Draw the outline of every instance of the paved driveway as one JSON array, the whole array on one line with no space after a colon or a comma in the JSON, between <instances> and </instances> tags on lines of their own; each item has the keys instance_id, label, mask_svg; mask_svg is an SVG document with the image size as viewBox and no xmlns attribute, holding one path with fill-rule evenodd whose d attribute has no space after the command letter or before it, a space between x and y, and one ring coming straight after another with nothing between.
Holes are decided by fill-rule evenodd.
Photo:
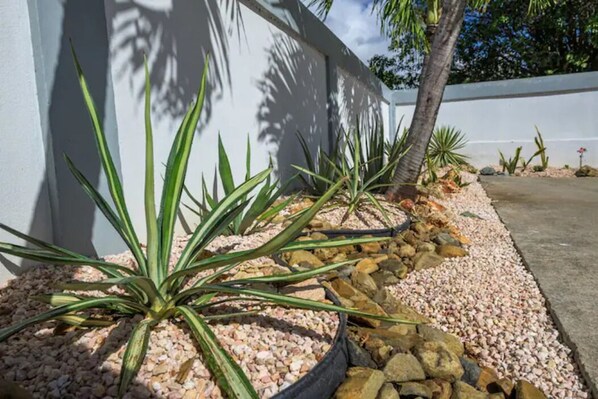
<instances>
[{"instance_id":1,"label":"paved driveway","mask_svg":"<svg viewBox=\"0 0 598 399\"><path fill-rule=\"evenodd\" d=\"M489 177L483 176L482 184L491 198L499 215L510 231L515 242L548 301L552 314L567 344L574 350L576 358L595 398L598 398L598 178L571 178L563 179L508 177Z\"/></svg>"}]
</instances>

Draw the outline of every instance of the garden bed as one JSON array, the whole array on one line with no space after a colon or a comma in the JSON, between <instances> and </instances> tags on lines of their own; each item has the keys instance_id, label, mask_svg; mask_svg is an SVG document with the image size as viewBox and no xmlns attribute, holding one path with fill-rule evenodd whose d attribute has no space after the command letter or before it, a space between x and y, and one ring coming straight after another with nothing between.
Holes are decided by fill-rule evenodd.
<instances>
[{"instance_id":1,"label":"garden bed","mask_svg":"<svg viewBox=\"0 0 598 399\"><path fill-rule=\"evenodd\" d=\"M40 398L116 397L121 362L127 340L134 324L131 319L124 318L116 325L104 328L74 330L70 328L64 329L55 322L47 322L27 329L0 345L0 374L6 380L15 382ZM257 314L210 322L212 329L224 347L242 367L261 397L270 398L308 373L331 349L339 324L339 315L335 313L310 311L272 306L260 308ZM162 321L151 334L148 353L139 373L125 397L134 398L193 398L197 397L222 398L221 392L204 364L195 342L185 324ZM58 284L73 279L91 281L100 277L97 271L88 267L64 267L40 266L9 282L0 292L0 325L7 325L40 312L47 307L30 299L31 295L53 292ZM210 248L214 252L245 249L257 246L274 234L274 230L247 237L219 237ZM237 274L274 273L277 266L268 258L261 258L232 270L229 276ZM130 254L124 254L107 257L111 260L126 265L132 265ZM236 303L228 311L250 311L254 309L252 303ZM324 288L317 286L307 294L323 300ZM176 257L187 238L181 238L176 241L173 251Z\"/></svg>"},{"instance_id":2,"label":"garden bed","mask_svg":"<svg viewBox=\"0 0 598 399\"><path fill-rule=\"evenodd\" d=\"M512 242L508 231L500 221L482 187L475 181L476 176L467 174L465 178L472 183L458 194L438 201L453 214L452 222L472 241L468 247L470 256L448 259L439 267L412 273L391 288L392 293L399 299L433 320L433 324L460 337L465 343L467 352L479 359L481 364L494 367L500 375L528 380L540 387L550 398L588 398L589 394L580 375L569 348L560 342L558 332L548 313L545 302L533 277L524 266Z\"/></svg>"}]
</instances>

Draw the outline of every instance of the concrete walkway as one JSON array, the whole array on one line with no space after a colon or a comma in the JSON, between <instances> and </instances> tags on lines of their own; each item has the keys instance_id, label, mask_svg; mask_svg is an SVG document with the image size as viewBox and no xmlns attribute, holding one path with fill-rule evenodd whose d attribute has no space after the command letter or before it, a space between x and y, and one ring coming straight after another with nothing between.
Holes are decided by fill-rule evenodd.
<instances>
[{"instance_id":1,"label":"concrete walkway","mask_svg":"<svg viewBox=\"0 0 598 399\"><path fill-rule=\"evenodd\" d=\"M499 215L509 230L526 263L536 279L549 304L550 309L567 345L573 349L578 363L594 397L598 399L598 178L579 178L563 179L508 177L482 177L482 184L491 198Z\"/></svg>"}]
</instances>

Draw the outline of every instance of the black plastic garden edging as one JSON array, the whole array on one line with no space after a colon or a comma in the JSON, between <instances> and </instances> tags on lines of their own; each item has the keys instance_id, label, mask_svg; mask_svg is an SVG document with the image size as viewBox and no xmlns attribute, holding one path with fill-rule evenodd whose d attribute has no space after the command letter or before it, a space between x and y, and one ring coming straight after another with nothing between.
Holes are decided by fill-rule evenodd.
<instances>
[{"instance_id":1,"label":"black plastic garden edging","mask_svg":"<svg viewBox=\"0 0 598 399\"><path fill-rule=\"evenodd\" d=\"M308 236L308 235L316 232L324 234L330 238L335 238L340 236L344 236L348 238L360 237L366 235L370 235L376 237L393 237L410 227L411 219L408 215L407 220L404 222L394 227L381 229L355 230L349 229L327 230L313 230L300 234L303 236Z\"/></svg>"},{"instance_id":2,"label":"black plastic garden edging","mask_svg":"<svg viewBox=\"0 0 598 399\"><path fill-rule=\"evenodd\" d=\"M339 325L332 346L323 358L305 375L288 387L271 398L274 399L326 399L331 398L338 387L345 379L345 375L348 365L348 352L346 338L347 316L343 313L339 313ZM339 301L333 293L326 289L326 297L336 305L340 305Z\"/></svg>"}]
</instances>

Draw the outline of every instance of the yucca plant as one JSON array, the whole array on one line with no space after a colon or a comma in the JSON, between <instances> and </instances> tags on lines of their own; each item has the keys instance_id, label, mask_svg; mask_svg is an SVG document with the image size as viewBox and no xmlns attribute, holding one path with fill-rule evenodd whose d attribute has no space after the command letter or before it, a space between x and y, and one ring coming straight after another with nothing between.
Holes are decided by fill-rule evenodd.
<instances>
[{"instance_id":1,"label":"yucca plant","mask_svg":"<svg viewBox=\"0 0 598 399\"><path fill-rule=\"evenodd\" d=\"M391 227L391 222L386 211L374 194L381 188L386 187L391 183L380 183L380 178L394 168L401 157L382 165L381 169L371 175L366 179L365 172L369 164L377 159L364 160L359 133L359 129L355 128L352 132L343 132L337 156L337 163L333 162L329 157L325 157L333 171L328 175L320 174L309 169L294 165L296 169L313 179L324 183L330 186L339 181L344 182L341 195L337 200L347 206L347 210L343 216L341 222L342 223L364 203L371 203L383 216L387 225Z\"/></svg>"},{"instance_id":2,"label":"yucca plant","mask_svg":"<svg viewBox=\"0 0 598 399\"><path fill-rule=\"evenodd\" d=\"M279 180L272 181L270 173L265 181L261 182L261 187L256 188L257 192L251 201L250 197L251 193L246 194L239 200L239 204L249 201L247 208L238 214L229 224L225 231L227 234L238 235L245 235L254 233L263 229L271 222L274 217L294 200L296 196L292 195L284 200L277 203L280 198L294 178L290 179L281 186ZM184 205L198 216L203 217L216 207L218 203L217 182L213 184L214 190L211 194L202 175L202 197L201 201L188 190L185 185L184 190L195 206ZM219 134L218 141L218 175L225 195L230 195L236 188L228 155ZM251 148L248 136L246 145L245 176L244 183L252 179L251 170ZM273 163L270 161L270 171Z\"/></svg>"},{"instance_id":3,"label":"yucca plant","mask_svg":"<svg viewBox=\"0 0 598 399\"><path fill-rule=\"evenodd\" d=\"M535 126L535 129L537 133L537 135L534 139L534 141L538 149L536 153L540 156L541 164L540 163L541 171L545 170L548 166L549 158L546 154L546 147L544 144L543 138L537 126Z\"/></svg>"},{"instance_id":4,"label":"yucca plant","mask_svg":"<svg viewBox=\"0 0 598 399\"><path fill-rule=\"evenodd\" d=\"M384 131L383 125L376 120L365 134L364 133L358 117L355 124L355 134L347 140L348 146L348 153L351 158L351 164L361 163L363 167L362 173L364 182L375 176L377 177L373 183L381 185L377 191L383 191L386 184L390 183L396 164L406 151L404 147L405 144L406 134L398 135L402 120L399 122L399 126L396 133L392 139L386 139ZM354 145L356 138L365 138L360 145L359 161L355 159L355 150ZM378 172L384 169L385 173L379 174ZM393 167L386 167L389 163ZM344 136L347 138L347 134L343 132Z\"/></svg>"},{"instance_id":5,"label":"yucca plant","mask_svg":"<svg viewBox=\"0 0 598 399\"><path fill-rule=\"evenodd\" d=\"M334 167L340 160L345 155L341 154L342 149L340 143L343 136L337 135L335 142L328 153L323 150L321 145L318 146L315 158L310 149L307 141L300 132L297 132L297 137L302 148L306 165L305 169L311 172L299 176L303 183L309 194L316 196L320 196L327 192L332 185L327 182L335 180L336 172ZM317 175L323 177L323 179L316 178L312 175Z\"/></svg>"},{"instance_id":6,"label":"yucca plant","mask_svg":"<svg viewBox=\"0 0 598 399\"><path fill-rule=\"evenodd\" d=\"M521 157L520 155L522 150L522 146L518 146L515 151L514 157L507 160L503 153L499 149L500 162L499 160L503 173L505 170L510 174L514 174Z\"/></svg>"},{"instance_id":7,"label":"yucca plant","mask_svg":"<svg viewBox=\"0 0 598 399\"><path fill-rule=\"evenodd\" d=\"M435 163L437 167L441 168L449 165L458 166L467 162L468 157L458 151L464 148L467 143L465 136L462 132L454 127L448 126L442 126L439 128L435 129L429 145L427 151L428 156L430 157L431 161Z\"/></svg>"},{"instance_id":8,"label":"yucca plant","mask_svg":"<svg viewBox=\"0 0 598 399\"><path fill-rule=\"evenodd\" d=\"M169 268L175 221L179 207L191 149L205 94L207 67L204 68L198 95L186 114L175 136L166 165L161 200L157 216L154 189L153 141L150 114L150 90L148 68L145 64L146 83L145 88L145 209L147 232L147 249L143 251L130 218L121 184L95 107L80 65L73 50L74 60L85 103L90 116L103 170L106 175L114 209L96 190L67 157L67 164L77 180L120 235L134 256L138 267L130 268L100 259L94 259L26 235L4 225L0 227L31 244L34 248L0 242L0 252L40 262L61 265L88 265L103 273L107 278L94 282L71 282L63 284L63 290L88 292L84 294L58 292L36 298L51 305L50 310L0 329L0 342L29 326L49 320L56 320L82 327L102 327L120 317L130 317L141 314L144 318L134 327L123 355L118 394L122 396L142 365L147 350L151 329L162 320L177 318L187 323L202 352L207 366L225 394L232 398L256 398L257 394L240 367L222 347L207 323L211 319L205 311L223 302L253 299L261 302L314 310L335 311L392 322L410 322L366 313L329 304L263 291L253 287L257 283L273 283L282 284L304 280L341 267L348 262L332 264L307 271L271 276L224 281L224 275L242 262L278 252L370 242L374 239L310 241L300 242L292 241L321 207L345 182L337 182L308 210L281 232L258 248L207 257L201 256L209 243L225 229L248 203L240 200L268 177L271 170L267 169L250 178L219 201L213 209L204 216L173 266ZM115 286L122 288L125 293L93 296L90 291L105 290ZM97 318L98 311L112 318Z\"/></svg>"}]
</instances>

